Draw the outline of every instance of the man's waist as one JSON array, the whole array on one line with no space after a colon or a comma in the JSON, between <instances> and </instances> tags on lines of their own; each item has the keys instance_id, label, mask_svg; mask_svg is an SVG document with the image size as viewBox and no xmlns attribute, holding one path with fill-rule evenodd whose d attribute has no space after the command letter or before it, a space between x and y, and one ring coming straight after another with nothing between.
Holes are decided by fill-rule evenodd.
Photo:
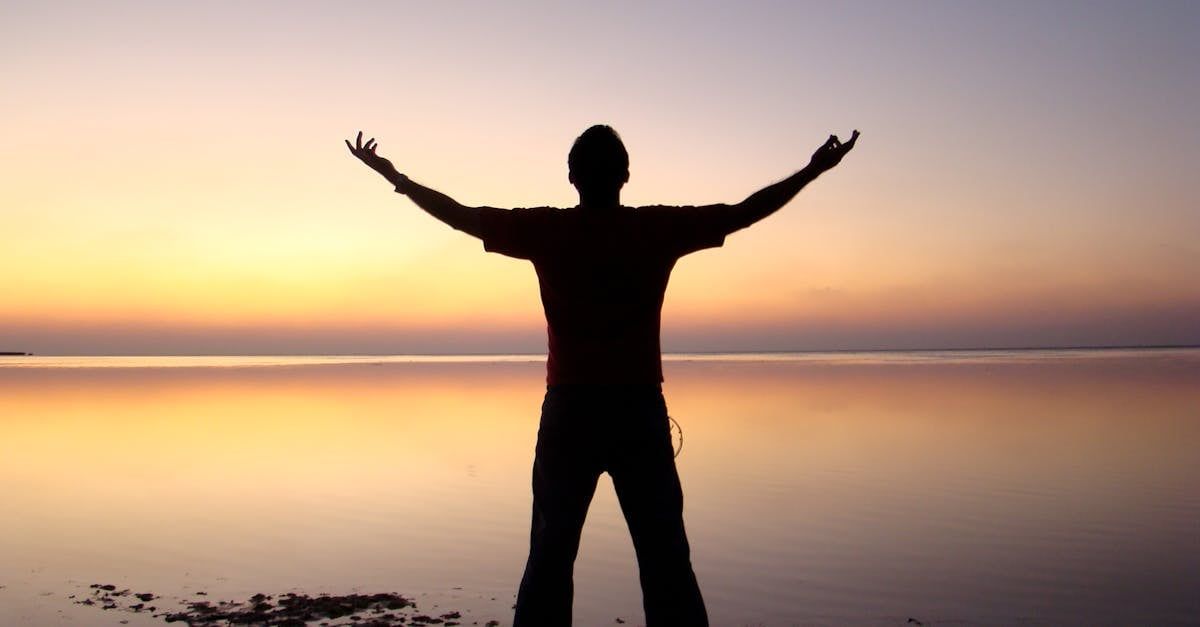
<instances>
[{"instance_id":1,"label":"man's waist","mask_svg":"<svg viewBox=\"0 0 1200 627\"><path fill-rule=\"evenodd\" d=\"M579 386L610 386L614 387L645 386L659 387L662 380L661 364L656 353L652 359L609 361L600 362L592 360L575 361L551 354L547 364L547 384L552 385Z\"/></svg>"},{"instance_id":2,"label":"man's waist","mask_svg":"<svg viewBox=\"0 0 1200 627\"><path fill-rule=\"evenodd\" d=\"M620 391L636 392L640 391L653 392L661 392L662 388L661 382L642 382L633 381L629 382L556 382L547 384L547 391L584 394L593 392L602 393Z\"/></svg>"}]
</instances>

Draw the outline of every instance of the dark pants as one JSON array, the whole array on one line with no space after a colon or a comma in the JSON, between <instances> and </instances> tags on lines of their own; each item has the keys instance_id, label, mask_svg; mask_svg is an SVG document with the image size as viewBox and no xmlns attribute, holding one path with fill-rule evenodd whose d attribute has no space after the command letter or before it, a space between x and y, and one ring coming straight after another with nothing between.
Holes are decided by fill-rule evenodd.
<instances>
[{"instance_id":1,"label":"dark pants","mask_svg":"<svg viewBox=\"0 0 1200 627\"><path fill-rule=\"evenodd\" d=\"M571 625L573 586L573 567L586 514L601 472L609 472L630 531L638 561L647 626L707 626L707 616L691 563L682 517L682 492L675 466L666 407L661 391L657 385L565 385L549 387L543 405L533 470L533 511L530 552L517 600L514 627L555 627Z\"/></svg>"}]
</instances>

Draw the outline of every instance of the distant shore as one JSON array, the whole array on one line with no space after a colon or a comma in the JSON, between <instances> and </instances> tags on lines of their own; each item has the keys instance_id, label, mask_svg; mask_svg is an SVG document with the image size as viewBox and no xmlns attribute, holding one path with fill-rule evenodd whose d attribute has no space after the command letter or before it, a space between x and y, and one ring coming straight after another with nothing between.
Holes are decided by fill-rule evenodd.
<instances>
[{"instance_id":1,"label":"distant shore","mask_svg":"<svg viewBox=\"0 0 1200 627\"><path fill-rule=\"evenodd\" d=\"M877 367L911 365L982 365L990 367L1006 364L1056 364L1111 363L1115 360L1149 359L1183 362L1194 364L1200 360L1200 347L1173 347L1138 347L969 350L944 350L780 353L665 353L662 357L664 367L673 368L682 363L787 363L814 366L832 365ZM82 369L168 369L298 367L369 367L413 365L438 366L496 366L501 364L516 367L532 364L544 364L546 355L401 355L379 356L352 355L342 356L78 356L0 356L0 370L11 374L14 370Z\"/></svg>"},{"instance_id":2,"label":"distant shore","mask_svg":"<svg viewBox=\"0 0 1200 627\"><path fill-rule=\"evenodd\" d=\"M1115 344L1111 345L1069 345L992 347L982 346L952 347L812 349L662 351L663 358L669 360L682 359L754 356L818 356L892 354L927 354L932 353L969 354L1033 352L1076 352L1166 350L1187 350L1200 348L1200 344ZM184 353L72 354L56 352L39 356L51 358L167 358L212 359L223 358L281 359L294 358L317 359L352 359L403 358L424 361L523 361L545 360L546 352L480 353L217 353ZM0 351L0 356L36 356L32 352Z\"/></svg>"}]
</instances>

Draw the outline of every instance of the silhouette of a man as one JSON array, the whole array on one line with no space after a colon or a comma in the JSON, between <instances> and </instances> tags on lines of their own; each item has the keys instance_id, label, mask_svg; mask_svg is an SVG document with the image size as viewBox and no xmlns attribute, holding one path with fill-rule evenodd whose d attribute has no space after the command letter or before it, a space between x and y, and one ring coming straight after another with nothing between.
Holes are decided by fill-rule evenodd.
<instances>
[{"instance_id":1,"label":"silhouette of a man","mask_svg":"<svg viewBox=\"0 0 1200 627\"><path fill-rule=\"evenodd\" d=\"M518 595L514 623L515 627L555 627L571 625L574 564L584 521L600 473L609 472L631 534L638 561L648 627L707 626L706 610L690 561L682 514L682 492L675 465L666 406L661 390L660 313L670 272L678 259L691 252L722 245L726 235L753 224L783 207L808 183L837 164L858 140L857 130L845 144L833 135L815 151L807 167L733 205L624 207L619 202L620 191L629 178L627 151L615 130L599 124L579 135L569 153L569 180L579 192L579 205L568 209L544 207L507 210L489 207L468 207L399 173L387 159L378 155L374 138L363 144L361 131L349 150L425 211L452 227L482 239L485 250L531 261L537 274L548 327L547 392L543 403L533 468L533 513L529 556Z\"/></svg>"}]
</instances>

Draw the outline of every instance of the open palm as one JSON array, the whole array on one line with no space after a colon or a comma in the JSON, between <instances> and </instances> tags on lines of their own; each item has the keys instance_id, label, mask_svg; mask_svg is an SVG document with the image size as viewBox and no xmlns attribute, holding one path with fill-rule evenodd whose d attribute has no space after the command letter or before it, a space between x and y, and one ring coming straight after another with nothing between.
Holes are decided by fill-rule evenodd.
<instances>
[{"instance_id":1,"label":"open palm","mask_svg":"<svg viewBox=\"0 0 1200 627\"><path fill-rule=\"evenodd\" d=\"M353 155L394 184L402 177L390 161L376 153L378 145L373 137L364 142L362 141L363 133L359 131L353 146L348 140L344 140L352 155Z\"/></svg>"}]
</instances>

